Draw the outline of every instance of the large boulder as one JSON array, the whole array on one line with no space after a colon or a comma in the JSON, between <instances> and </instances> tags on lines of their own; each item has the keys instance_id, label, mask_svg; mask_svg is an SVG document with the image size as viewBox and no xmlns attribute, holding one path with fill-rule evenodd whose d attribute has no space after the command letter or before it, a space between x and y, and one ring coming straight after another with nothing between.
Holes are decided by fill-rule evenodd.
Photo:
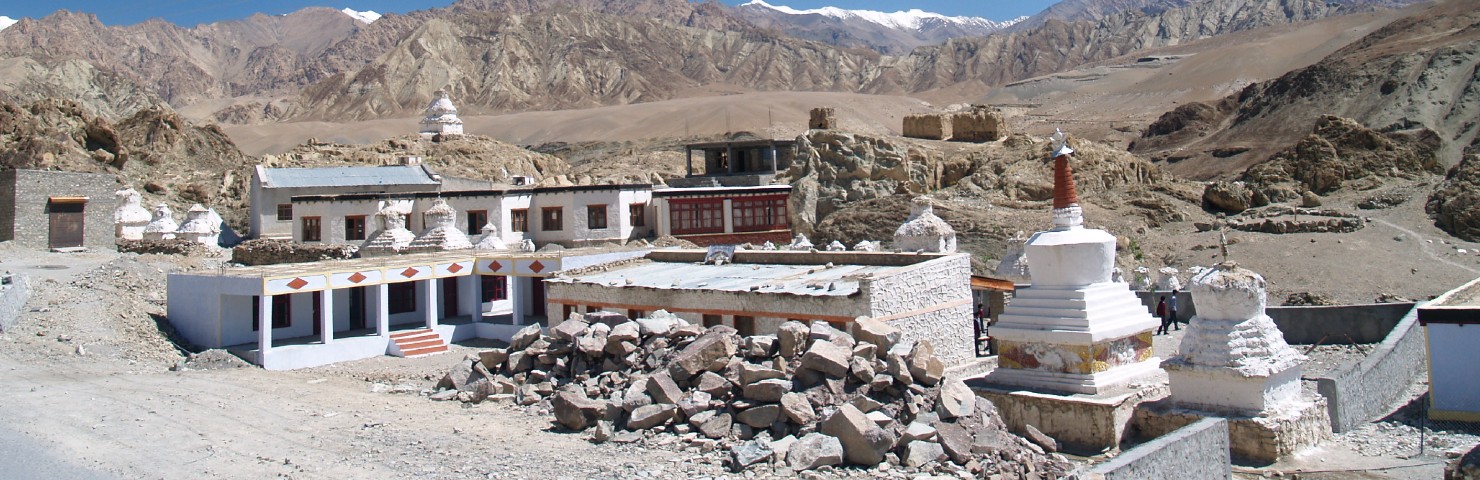
<instances>
[{"instance_id":1,"label":"large boulder","mask_svg":"<svg viewBox=\"0 0 1480 480\"><path fill-rule=\"evenodd\" d=\"M869 466L876 465L884 460L885 453L894 446L895 438L893 434L879 426L858 409L850 404L843 404L821 424L819 431L827 435L837 437L843 446L846 459L852 463Z\"/></svg>"},{"instance_id":2,"label":"large boulder","mask_svg":"<svg viewBox=\"0 0 1480 480\"><path fill-rule=\"evenodd\" d=\"M785 322L778 327L777 338L778 354L787 358L793 358L803 353L807 346L807 341L809 333L809 329L806 324L795 320Z\"/></svg>"},{"instance_id":3,"label":"large boulder","mask_svg":"<svg viewBox=\"0 0 1480 480\"><path fill-rule=\"evenodd\" d=\"M802 437L792 444L788 450L786 458L787 465L792 469L798 471L810 470L826 466L838 465L843 462L844 454L844 448L838 438L819 433L812 433Z\"/></svg>"},{"instance_id":4,"label":"large boulder","mask_svg":"<svg viewBox=\"0 0 1480 480\"><path fill-rule=\"evenodd\" d=\"M785 378L785 373L769 367L747 363L743 363L739 365L739 377L742 384L747 385L764 380Z\"/></svg>"},{"instance_id":5,"label":"large boulder","mask_svg":"<svg viewBox=\"0 0 1480 480\"><path fill-rule=\"evenodd\" d=\"M713 416L701 422L697 426L698 431L706 437L713 439L718 439L726 437L731 431L733 423L733 418L731 414L727 413L722 413Z\"/></svg>"},{"instance_id":6,"label":"large boulder","mask_svg":"<svg viewBox=\"0 0 1480 480\"><path fill-rule=\"evenodd\" d=\"M851 350L828 341L813 342L802 357L801 366L810 369L837 377L841 377L847 375L849 371L851 355Z\"/></svg>"},{"instance_id":7,"label":"large boulder","mask_svg":"<svg viewBox=\"0 0 1480 480\"><path fill-rule=\"evenodd\" d=\"M587 398L583 391L575 389L557 391L551 402L557 422L563 426L572 430L584 430L604 417L607 404L603 401Z\"/></svg>"},{"instance_id":8,"label":"large boulder","mask_svg":"<svg viewBox=\"0 0 1480 480\"><path fill-rule=\"evenodd\" d=\"M936 425L935 432L939 443L944 451L953 462L963 465L972 460L973 436L962 426L952 423L941 422Z\"/></svg>"},{"instance_id":9,"label":"large boulder","mask_svg":"<svg viewBox=\"0 0 1480 480\"><path fill-rule=\"evenodd\" d=\"M661 403L678 404L683 396L683 391L677 385L667 372L661 372L648 378L647 385L647 391L657 403Z\"/></svg>"},{"instance_id":10,"label":"large boulder","mask_svg":"<svg viewBox=\"0 0 1480 480\"><path fill-rule=\"evenodd\" d=\"M773 452L768 442L764 442L755 440L752 440L736 446L731 449L731 470L734 472L740 472L753 465L772 458Z\"/></svg>"},{"instance_id":11,"label":"large boulder","mask_svg":"<svg viewBox=\"0 0 1480 480\"><path fill-rule=\"evenodd\" d=\"M677 410L676 406L672 404L653 404L637 408L637 409L631 412L626 427L630 430L643 430L652 428L663 424L674 417Z\"/></svg>"},{"instance_id":12,"label":"large boulder","mask_svg":"<svg viewBox=\"0 0 1480 480\"><path fill-rule=\"evenodd\" d=\"M787 419L798 425L808 425L816 421L816 413L810 401L806 395L802 393L787 393L780 398L780 404L783 413Z\"/></svg>"},{"instance_id":13,"label":"large boulder","mask_svg":"<svg viewBox=\"0 0 1480 480\"><path fill-rule=\"evenodd\" d=\"M536 324L532 324L517 331L511 338L508 351L512 352L525 349L539 339L542 333L542 329L540 325Z\"/></svg>"},{"instance_id":14,"label":"large boulder","mask_svg":"<svg viewBox=\"0 0 1480 480\"><path fill-rule=\"evenodd\" d=\"M743 396L748 399L765 403L779 402L784 395L792 390L793 385L790 380L777 378L764 380L746 385L743 390Z\"/></svg>"},{"instance_id":15,"label":"large boulder","mask_svg":"<svg viewBox=\"0 0 1480 480\"><path fill-rule=\"evenodd\" d=\"M826 321L812 321L809 328L808 340L812 342L821 341L825 341L837 344L851 350L856 342L852 336L845 332L834 327Z\"/></svg>"},{"instance_id":16,"label":"large boulder","mask_svg":"<svg viewBox=\"0 0 1480 480\"><path fill-rule=\"evenodd\" d=\"M952 419L960 417L969 417L975 413L975 395L967 385L959 379L953 378L942 386L936 408L936 412L941 419Z\"/></svg>"},{"instance_id":17,"label":"large boulder","mask_svg":"<svg viewBox=\"0 0 1480 480\"><path fill-rule=\"evenodd\" d=\"M876 345L879 351L886 351L893 347L902 338L902 330L885 322L868 317L858 317L855 321L855 338L860 341Z\"/></svg>"},{"instance_id":18,"label":"large boulder","mask_svg":"<svg viewBox=\"0 0 1480 480\"><path fill-rule=\"evenodd\" d=\"M773 404L765 404L752 407L740 412L736 415L735 420L755 428L768 428L780 418L780 409L779 405Z\"/></svg>"},{"instance_id":19,"label":"large boulder","mask_svg":"<svg viewBox=\"0 0 1480 480\"><path fill-rule=\"evenodd\" d=\"M1245 186L1244 182L1217 181L1206 184L1203 194L1203 203L1206 208L1214 209L1234 213L1241 212L1250 208L1254 198L1253 192Z\"/></svg>"},{"instance_id":20,"label":"large boulder","mask_svg":"<svg viewBox=\"0 0 1480 480\"><path fill-rule=\"evenodd\" d=\"M926 386L933 386L943 378L945 367L943 362L934 354L933 347L929 340L921 339L916 342L906 360L911 377L917 382Z\"/></svg>"},{"instance_id":21,"label":"large boulder","mask_svg":"<svg viewBox=\"0 0 1480 480\"><path fill-rule=\"evenodd\" d=\"M945 459L946 455L941 445L935 443L923 441L911 441L904 446L904 455L900 460L906 467L918 467Z\"/></svg>"},{"instance_id":22,"label":"large boulder","mask_svg":"<svg viewBox=\"0 0 1480 480\"><path fill-rule=\"evenodd\" d=\"M707 370L719 360L734 356L737 350L735 331L732 327L719 326L710 329L704 334L699 336L677 354L669 365L668 370L675 380L687 381L699 373Z\"/></svg>"},{"instance_id":23,"label":"large boulder","mask_svg":"<svg viewBox=\"0 0 1480 480\"><path fill-rule=\"evenodd\" d=\"M1426 204L1426 212L1434 219L1437 226L1455 236L1468 241L1480 241L1480 151L1465 155L1461 162L1449 170L1444 181L1433 191ZM1480 146L1471 148L1480 150Z\"/></svg>"},{"instance_id":24,"label":"large boulder","mask_svg":"<svg viewBox=\"0 0 1480 480\"><path fill-rule=\"evenodd\" d=\"M551 335L558 340L572 343L589 328L589 324L582 320L569 319L551 328Z\"/></svg>"}]
</instances>

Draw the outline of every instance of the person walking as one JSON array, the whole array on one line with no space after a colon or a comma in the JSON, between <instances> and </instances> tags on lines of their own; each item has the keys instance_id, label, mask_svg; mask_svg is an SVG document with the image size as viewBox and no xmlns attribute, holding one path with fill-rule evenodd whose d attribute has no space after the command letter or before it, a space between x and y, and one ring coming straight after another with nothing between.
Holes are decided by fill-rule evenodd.
<instances>
[{"instance_id":1,"label":"person walking","mask_svg":"<svg viewBox=\"0 0 1480 480\"><path fill-rule=\"evenodd\" d=\"M1160 326L1155 333L1157 335L1163 335L1168 333L1169 322L1169 318L1167 314L1167 300L1165 296L1162 296L1156 307L1155 313L1161 321Z\"/></svg>"},{"instance_id":2,"label":"person walking","mask_svg":"<svg viewBox=\"0 0 1480 480\"><path fill-rule=\"evenodd\" d=\"M1177 305L1178 301L1179 289L1174 289L1171 294L1171 297L1168 303L1168 314L1171 322L1175 330L1180 331L1180 323L1178 319Z\"/></svg>"}]
</instances>

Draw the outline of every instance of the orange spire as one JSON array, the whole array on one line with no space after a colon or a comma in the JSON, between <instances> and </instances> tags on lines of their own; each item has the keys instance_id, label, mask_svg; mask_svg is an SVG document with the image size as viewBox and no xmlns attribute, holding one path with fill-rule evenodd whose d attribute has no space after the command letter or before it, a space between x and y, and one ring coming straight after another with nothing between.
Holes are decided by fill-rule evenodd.
<instances>
[{"instance_id":1,"label":"orange spire","mask_svg":"<svg viewBox=\"0 0 1480 480\"><path fill-rule=\"evenodd\" d=\"M1054 158L1054 170L1053 209L1059 209L1067 208L1079 202L1071 168L1069 164L1069 154L1063 154Z\"/></svg>"}]
</instances>

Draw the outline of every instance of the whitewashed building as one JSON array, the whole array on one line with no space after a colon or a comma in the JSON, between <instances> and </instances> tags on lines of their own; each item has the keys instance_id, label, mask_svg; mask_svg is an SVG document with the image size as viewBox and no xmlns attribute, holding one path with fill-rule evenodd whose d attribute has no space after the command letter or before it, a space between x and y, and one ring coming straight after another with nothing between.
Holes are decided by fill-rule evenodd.
<instances>
[{"instance_id":1,"label":"whitewashed building","mask_svg":"<svg viewBox=\"0 0 1480 480\"><path fill-rule=\"evenodd\" d=\"M296 215L291 199L295 196L312 195L401 194L436 192L442 189L443 178L417 160L406 160L404 165L303 168L267 168L259 164L255 169L250 188L250 206L249 225L252 238L295 238L294 231L302 229L303 215Z\"/></svg>"}]
</instances>

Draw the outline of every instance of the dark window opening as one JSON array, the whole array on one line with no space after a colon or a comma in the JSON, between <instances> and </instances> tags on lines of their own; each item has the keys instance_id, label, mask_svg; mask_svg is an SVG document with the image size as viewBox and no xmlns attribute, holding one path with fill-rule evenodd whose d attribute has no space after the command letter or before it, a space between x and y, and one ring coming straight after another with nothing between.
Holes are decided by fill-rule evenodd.
<instances>
[{"instance_id":1,"label":"dark window opening","mask_svg":"<svg viewBox=\"0 0 1480 480\"><path fill-rule=\"evenodd\" d=\"M608 228L607 215L607 205L589 205L587 209L588 219L587 218L588 229L604 229Z\"/></svg>"},{"instance_id":2,"label":"dark window opening","mask_svg":"<svg viewBox=\"0 0 1480 480\"><path fill-rule=\"evenodd\" d=\"M471 234L481 232L483 226L485 226L488 222L488 217L487 210L469 210L466 212L467 224L466 233Z\"/></svg>"},{"instance_id":3,"label":"dark window opening","mask_svg":"<svg viewBox=\"0 0 1480 480\"><path fill-rule=\"evenodd\" d=\"M515 209L510 211L511 229L514 232L524 232L528 231L528 209Z\"/></svg>"},{"instance_id":4,"label":"dark window opening","mask_svg":"<svg viewBox=\"0 0 1480 480\"><path fill-rule=\"evenodd\" d=\"M500 275L483 275L481 283L481 301L483 302L504 300L508 299L508 277Z\"/></svg>"},{"instance_id":5,"label":"dark window opening","mask_svg":"<svg viewBox=\"0 0 1480 480\"><path fill-rule=\"evenodd\" d=\"M544 207L542 210L542 230L547 231L558 231L563 230L563 207Z\"/></svg>"},{"instance_id":6,"label":"dark window opening","mask_svg":"<svg viewBox=\"0 0 1480 480\"><path fill-rule=\"evenodd\" d=\"M646 208L645 204L629 204L629 222L632 227L646 227L645 214Z\"/></svg>"},{"instance_id":7,"label":"dark window opening","mask_svg":"<svg viewBox=\"0 0 1480 480\"><path fill-rule=\"evenodd\" d=\"M416 287L415 282L404 282L400 283L393 283L388 285L388 304L389 314L395 314L408 313L416 311Z\"/></svg>"},{"instance_id":8,"label":"dark window opening","mask_svg":"<svg viewBox=\"0 0 1480 480\"><path fill-rule=\"evenodd\" d=\"M272 328L277 329L291 327L291 304L289 295L277 295L271 297L272 307ZM260 296L252 296L252 331L259 331L261 314L260 307Z\"/></svg>"},{"instance_id":9,"label":"dark window opening","mask_svg":"<svg viewBox=\"0 0 1480 480\"><path fill-rule=\"evenodd\" d=\"M345 217L345 239L349 241L362 241L366 239L366 215L352 215Z\"/></svg>"},{"instance_id":10,"label":"dark window opening","mask_svg":"<svg viewBox=\"0 0 1480 480\"><path fill-rule=\"evenodd\" d=\"M308 242L317 242L322 240L322 234L320 217L314 216L302 217L303 241Z\"/></svg>"}]
</instances>

